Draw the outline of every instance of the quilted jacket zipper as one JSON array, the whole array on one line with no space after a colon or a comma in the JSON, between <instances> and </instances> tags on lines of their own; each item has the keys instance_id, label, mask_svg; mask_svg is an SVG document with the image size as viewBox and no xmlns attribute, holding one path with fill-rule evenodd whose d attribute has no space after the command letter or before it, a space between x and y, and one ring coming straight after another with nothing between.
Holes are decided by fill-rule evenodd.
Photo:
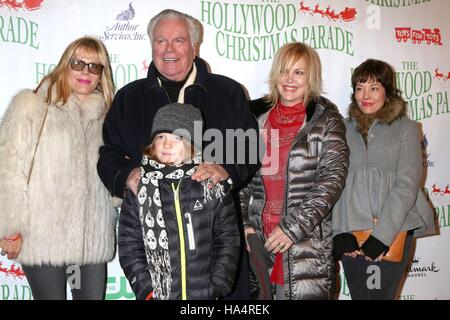
<instances>
[{"instance_id":1,"label":"quilted jacket zipper","mask_svg":"<svg viewBox=\"0 0 450 320\"><path fill-rule=\"evenodd\" d=\"M185 241L185 237L183 225L183 220L180 203L179 199L179 195L181 179L176 189L174 183L171 184L174 195L174 200L176 216L177 223L179 236L180 257L181 277L181 300L187 300L187 291L186 284L187 286L186 276L186 262Z\"/></svg>"}]
</instances>

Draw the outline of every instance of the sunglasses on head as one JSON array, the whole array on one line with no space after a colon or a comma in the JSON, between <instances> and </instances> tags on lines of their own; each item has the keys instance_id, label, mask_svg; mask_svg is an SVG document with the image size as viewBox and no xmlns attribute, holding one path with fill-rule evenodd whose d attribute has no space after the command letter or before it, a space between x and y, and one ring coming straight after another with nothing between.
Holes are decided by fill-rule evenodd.
<instances>
[{"instance_id":1,"label":"sunglasses on head","mask_svg":"<svg viewBox=\"0 0 450 320\"><path fill-rule=\"evenodd\" d=\"M72 70L78 71L82 71L85 67L87 64L89 72L96 75L101 74L101 73L103 69L103 65L95 63L87 63L82 60L76 58L72 58L71 60L70 58L70 65Z\"/></svg>"}]
</instances>

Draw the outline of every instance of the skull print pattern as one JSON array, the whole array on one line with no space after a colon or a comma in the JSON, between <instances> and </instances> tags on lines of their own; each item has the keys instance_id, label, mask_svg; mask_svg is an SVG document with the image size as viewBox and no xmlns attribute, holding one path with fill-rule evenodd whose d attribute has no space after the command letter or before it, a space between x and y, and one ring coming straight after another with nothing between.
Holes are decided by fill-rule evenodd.
<instances>
[{"instance_id":1,"label":"skull print pattern","mask_svg":"<svg viewBox=\"0 0 450 320\"><path fill-rule=\"evenodd\" d=\"M195 173L195 168L189 167L189 173L178 167L166 166L144 156L142 162L140 183L138 187L138 201L140 205L139 214L142 227L146 256L152 281L153 291L153 298L163 300L169 299L171 292L171 287L172 279L171 272L169 239L167 234L160 194L159 184L161 179L165 179L179 180L186 176L190 176Z\"/></svg>"}]
</instances>

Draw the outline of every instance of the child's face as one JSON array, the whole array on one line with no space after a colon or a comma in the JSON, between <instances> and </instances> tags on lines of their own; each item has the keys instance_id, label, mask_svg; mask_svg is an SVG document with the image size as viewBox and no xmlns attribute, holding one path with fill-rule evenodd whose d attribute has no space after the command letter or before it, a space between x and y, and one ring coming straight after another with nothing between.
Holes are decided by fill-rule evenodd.
<instances>
[{"instance_id":1,"label":"child's face","mask_svg":"<svg viewBox=\"0 0 450 320\"><path fill-rule=\"evenodd\" d=\"M181 137L168 133L160 133L154 138L154 142L155 152L159 162L165 164L169 163L173 165L177 165L182 163L185 158L186 153L184 139Z\"/></svg>"}]
</instances>

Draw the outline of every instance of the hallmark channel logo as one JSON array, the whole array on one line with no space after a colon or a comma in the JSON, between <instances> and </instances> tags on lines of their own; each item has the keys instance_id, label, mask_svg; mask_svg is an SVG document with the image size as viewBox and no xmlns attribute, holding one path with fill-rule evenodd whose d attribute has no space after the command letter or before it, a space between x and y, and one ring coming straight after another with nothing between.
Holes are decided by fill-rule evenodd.
<instances>
[{"instance_id":1,"label":"hallmark channel logo","mask_svg":"<svg viewBox=\"0 0 450 320\"><path fill-rule=\"evenodd\" d=\"M0 0L0 8L2 7L6 7L13 10L17 11L19 10L32 11L36 10L41 9L43 0Z\"/></svg>"},{"instance_id":2,"label":"hallmark channel logo","mask_svg":"<svg viewBox=\"0 0 450 320\"><path fill-rule=\"evenodd\" d=\"M420 45L422 42L428 45L432 44L440 46L444 45L441 43L442 38L441 33L439 28L434 28L432 29L428 28L424 28L420 30L418 29L414 29L410 27L395 27L395 37L398 43L411 41L414 44Z\"/></svg>"},{"instance_id":3,"label":"hallmark channel logo","mask_svg":"<svg viewBox=\"0 0 450 320\"><path fill-rule=\"evenodd\" d=\"M408 264L406 268L406 272L408 277L425 277L429 274L433 274L438 272L441 270L436 267L434 260L430 263L432 264L421 264L420 262L420 258L414 257L410 264Z\"/></svg>"},{"instance_id":4,"label":"hallmark channel logo","mask_svg":"<svg viewBox=\"0 0 450 320\"><path fill-rule=\"evenodd\" d=\"M104 41L107 40L132 40L130 41L147 40L147 35L139 31L140 24L133 24L132 21L134 18L136 13L134 8L132 2L128 4L128 8L123 10L119 13L117 15L113 24L113 25L107 27L103 34L99 38Z\"/></svg>"}]
</instances>

